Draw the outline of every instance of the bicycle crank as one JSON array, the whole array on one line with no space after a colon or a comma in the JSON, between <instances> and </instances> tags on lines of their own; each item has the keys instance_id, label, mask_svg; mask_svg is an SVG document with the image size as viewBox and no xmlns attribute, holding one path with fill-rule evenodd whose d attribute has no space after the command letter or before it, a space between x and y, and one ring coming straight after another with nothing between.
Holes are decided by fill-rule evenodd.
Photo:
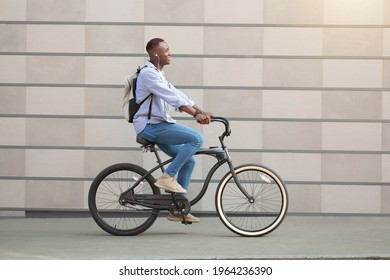
<instances>
[{"instance_id":1,"label":"bicycle crank","mask_svg":"<svg viewBox=\"0 0 390 280\"><path fill-rule=\"evenodd\" d=\"M187 215L190 211L190 205L189 201L185 198L181 198L175 197L174 199L169 206L169 211L172 215L179 216Z\"/></svg>"}]
</instances>

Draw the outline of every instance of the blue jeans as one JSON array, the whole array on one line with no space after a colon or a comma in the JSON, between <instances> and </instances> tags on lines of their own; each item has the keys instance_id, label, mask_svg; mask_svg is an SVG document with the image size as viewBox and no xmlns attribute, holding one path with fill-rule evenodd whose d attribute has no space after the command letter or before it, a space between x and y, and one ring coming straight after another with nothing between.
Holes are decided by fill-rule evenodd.
<instances>
[{"instance_id":1,"label":"blue jeans","mask_svg":"<svg viewBox=\"0 0 390 280\"><path fill-rule=\"evenodd\" d=\"M161 150L173 159L173 160L164 172L173 177L177 176L177 181L183 188L187 190L189 185L192 173L195 165L195 161L193 156L203 144L203 137L201 133L193 129L177 123L171 123L164 122L157 124L148 124L145 128L139 135L148 140L156 143Z\"/></svg>"}]
</instances>

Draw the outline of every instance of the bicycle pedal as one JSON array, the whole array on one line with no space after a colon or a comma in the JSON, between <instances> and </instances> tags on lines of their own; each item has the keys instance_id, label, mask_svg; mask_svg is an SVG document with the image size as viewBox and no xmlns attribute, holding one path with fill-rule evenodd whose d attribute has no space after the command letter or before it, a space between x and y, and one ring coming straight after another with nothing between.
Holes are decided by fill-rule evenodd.
<instances>
[{"instance_id":1,"label":"bicycle pedal","mask_svg":"<svg viewBox=\"0 0 390 280\"><path fill-rule=\"evenodd\" d=\"M191 225L192 223L193 222L182 221L181 223L185 225Z\"/></svg>"}]
</instances>

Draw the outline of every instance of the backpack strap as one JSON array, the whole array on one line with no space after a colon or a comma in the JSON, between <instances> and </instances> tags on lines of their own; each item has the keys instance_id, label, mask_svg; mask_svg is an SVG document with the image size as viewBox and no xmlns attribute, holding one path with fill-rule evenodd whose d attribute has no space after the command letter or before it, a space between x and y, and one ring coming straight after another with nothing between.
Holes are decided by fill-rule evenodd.
<instances>
[{"instance_id":1,"label":"backpack strap","mask_svg":"<svg viewBox=\"0 0 390 280\"><path fill-rule=\"evenodd\" d=\"M140 69L139 65L136 71L137 75L136 78L133 79L132 85L132 89L133 97L136 98L136 92L137 82L138 76L143 68L147 67L146 65L144 66L141 68Z\"/></svg>"},{"instance_id":2,"label":"backpack strap","mask_svg":"<svg viewBox=\"0 0 390 280\"><path fill-rule=\"evenodd\" d=\"M133 85L132 92L133 90L133 95L136 101L136 92L137 82L138 76L142 69L148 66L144 65L146 66L141 67L143 68L138 67L137 72L137 79L136 77L133 81ZM150 102L148 115L148 119L149 121L151 117L151 113L153 98L153 93L150 93L146 98L139 103L139 107L140 106L151 96L151 100Z\"/></svg>"}]
</instances>

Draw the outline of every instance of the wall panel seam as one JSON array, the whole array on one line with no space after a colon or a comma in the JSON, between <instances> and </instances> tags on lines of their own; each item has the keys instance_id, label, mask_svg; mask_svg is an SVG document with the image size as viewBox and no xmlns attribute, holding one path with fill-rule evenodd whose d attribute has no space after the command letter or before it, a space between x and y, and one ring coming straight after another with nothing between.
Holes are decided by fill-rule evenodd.
<instances>
[{"instance_id":1,"label":"wall panel seam","mask_svg":"<svg viewBox=\"0 0 390 280\"><path fill-rule=\"evenodd\" d=\"M307 91L377 91L390 92L390 87L375 87L377 88L369 87L309 87L311 86L305 87L277 86L227 86L219 85L221 86L199 85L195 86L185 85L176 85L175 87L179 89L187 90L191 89L208 90L246 90L250 91L273 90L279 90L294 91L298 90ZM96 88L118 88L123 89L124 85L120 84L78 84L70 83L66 84L58 83L6 83L8 82L0 83L0 87L63 87Z\"/></svg>"},{"instance_id":2,"label":"wall panel seam","mask_svg":"<svg viewBox=\"0 0 390 280\"><path fill-rule=\"evenodd\" d=\"M269 27L278 28L286 28L290 27L301 28L373 28L390 28L390 24L308 24L281 24L259 23L218 23L196 22L128 22L96 21L46 21L26 20L22 21L12 20L1 20L0 24L30 25L78 25L85 26L92 25L115 26L163 26L186 27L232 27L261 28Z\"/></svg>"}]
</instances>

